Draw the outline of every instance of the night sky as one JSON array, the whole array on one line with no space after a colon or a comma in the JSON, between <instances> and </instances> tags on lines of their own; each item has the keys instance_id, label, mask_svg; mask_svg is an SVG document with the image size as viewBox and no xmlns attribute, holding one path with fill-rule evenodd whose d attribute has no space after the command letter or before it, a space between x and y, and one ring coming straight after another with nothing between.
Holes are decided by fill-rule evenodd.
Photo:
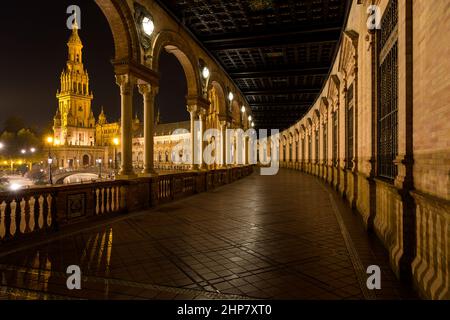
<instances>
[{"instance_id":1,"label":"night sky","mask_svg":"<svg viewBox=\"0 0 450 320\"><path fill-rule=\"evenodd\" d=\"M83 62L89 73L91 90L95 93L92 105L96 118L103 104L110 123L120 118L120 100L119 89L115 82L111 60L114 56L114 47L113 38L106 18L93 0L77 0L40 1L26 0L24 1L9 1L2 4L0 11L0 65L2 72L0 79L0 130L3 126L3 120L13 115L23 118L28 125L43 129L51 122L57 108L56 91L59 87L59 78L67 59L67 42L71 31L66 28L67 15L66 10L69 5L75 4L81 7L81 25L80 36L83 42ZM161 74L159 94L155 105L160 109L162 122L169 122L186 120L190 117L185 107L186 82L181 65L173 55L165 53L161 56L160 74ZM142 100L136 89L133 114L138 113L142 120Z\"/></svg>"}]
</instances>

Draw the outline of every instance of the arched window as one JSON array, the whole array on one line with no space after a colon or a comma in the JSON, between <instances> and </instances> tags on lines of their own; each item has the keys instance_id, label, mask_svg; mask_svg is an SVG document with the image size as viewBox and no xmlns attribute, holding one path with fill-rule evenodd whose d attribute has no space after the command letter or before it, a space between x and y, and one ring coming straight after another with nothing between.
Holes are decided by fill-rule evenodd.
<instances>
[{"instance_id":1,"label":"arched window","mask_svg":"<svg viewBox=\"0 0 450 320\"><path fill-rule=\"evenodd\" d=\"M292 161L293 160L292 155L293 154L292 151L292 143L289 143L289 161Z\"/></svg>"},{"instance_id":2,"label":"arched window","mask_svg":"<svg viewBox=\"0 0 450 320\"><path fill-rule=\"evenodd\" d=\"M338 160L338 115L338 111L336 110L332 115L332 120L333 140L333 150L332 148L333 156L333 161L335 166L337 166Z\"/></svg>"},{"instance_id":3,"label":"arched window","mask_svg":"<svg viewBox=\"0 0 450 320\"><path fill-rule=\"evenodd\" d=\"M310 133L308 136L308 162L311 162L312 156L312 137Z\"/></svg>"},{"instance_id":4,"label":"arched window","mask_svg":"<svg viewBox=\"0 0 450 320\"><path fill-rule=\"evenodd\" d=\"M301 142L301 153L302 161L306 160L305 159L305 139L306 138L302 137Z\"/></svg>"},{"instance_id":5,"label":"arched window","mask_svg":"<svg viewBox=\"0 0 450 320\"><path fill-rule=\"evenodd\" d=\"M317 127L315 131L315 162L317 163L319 160L319 128Z\"/></svg>"}]
</instances>

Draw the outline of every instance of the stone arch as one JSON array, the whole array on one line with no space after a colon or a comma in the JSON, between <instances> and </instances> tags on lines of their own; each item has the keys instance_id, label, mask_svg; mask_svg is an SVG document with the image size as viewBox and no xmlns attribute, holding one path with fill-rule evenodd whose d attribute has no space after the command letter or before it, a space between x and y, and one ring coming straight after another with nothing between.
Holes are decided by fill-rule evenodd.
<instances>
[{"instance_id":1,"label":"stone arch","mask_svg":"<svg viewBox=\"0 0 450 320\"><path fill-rule=\"evenodd\" d=\"M121 60L126 59L141 62L141 52L140 43L135 24L132 12L125 1L113 0L95 0L96 4L98 5L105 16L108 22L113 36L115 48L115 60Z\"/></svg>"},{"instance_id":2,"label":"stone arch","mask_svg":"<svg viewBox=\"0 0 450 320\"><path fill-rule=\"evenodd\" d=\"M234 123L236 127L240 127L241 123L241 113L238 101L236 100L235 99L232 103L232 109L231 107L232 115L233 123Z\"/></svg>"},{"instance_id":3,"label":"stone arch","mask_svg":"<svg viewBox=\"0 0 450 320\"><path fill-rule=\"evenodd\" d=\"M219 81L215 80L212 80L210 83L210 87L215 89L218 97L219 103L219 115L222 116L226 116L227 112L226 100L225 93L222 86Z\"/></svg>"},{"instance_id":4,"label":"stone arch","mask_svg":"<svg viewBox=\"0 0 450 320\"><path fill-rule=\"evenodd\" d=\"M300 131L298 127L295 127L294 129L294 133L295 141L297 141L298 143L300 135Z\"/></svg>"},{"instance_id":5,"label":"stone arch","mask_svg":"<svg viewBox=\"0 0 450 320\"><path fill-rule=\"evenodd\" d=\"M162 50L165 50L170 53L175 55L183 68L187 82L187 91L189 97L202 96L200 81L197 65L195 58L195 56L187 43L179 34L172 31L161 31L155 38L152 48L152 58L151 69L158 73L159 68L159 60Z\"/></svg>"},{"instance_id":6,"label":"stone arch","mask_svg":"<svg viewBox=\"0 0 450 320\"><path fill-rule=\"evenodd\" d=\"M321 97L320 102L320 107L319 105L320 112L322 115L326 115L328 111L329 102L327 98L325 97Z\"/></svg>"}]
</instances>

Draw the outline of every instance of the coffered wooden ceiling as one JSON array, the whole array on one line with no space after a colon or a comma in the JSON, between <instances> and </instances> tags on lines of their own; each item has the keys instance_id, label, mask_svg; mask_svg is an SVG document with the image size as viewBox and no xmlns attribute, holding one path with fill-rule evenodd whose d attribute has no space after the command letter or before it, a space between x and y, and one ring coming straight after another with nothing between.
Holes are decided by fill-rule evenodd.
<instances>
[{"instance_id":1,"label":"coffered wooden ceiling","mask_svg":"<svg viewBox=\"0 0 450 320\"><path fill-rule=\"evenodd\" d=\"M318 96L331 67L351 0L157 0L160 4L183 24L210 52L230 75L245 96L252 110L257 128L276 128L283 129L289 127L305 113Z\"/></svg>"}]
</instances>

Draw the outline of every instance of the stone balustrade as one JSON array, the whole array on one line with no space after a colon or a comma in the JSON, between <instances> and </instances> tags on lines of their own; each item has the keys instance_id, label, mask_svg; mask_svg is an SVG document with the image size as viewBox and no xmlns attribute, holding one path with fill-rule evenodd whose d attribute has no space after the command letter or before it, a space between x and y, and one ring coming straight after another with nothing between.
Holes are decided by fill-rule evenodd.
<instances>
[{"instance_id":1,"label":"stone balustrade","mask_svg":"<svg viewBox=\"0 0 450 320\"><path fill-rule=\"evenodd\" d=\"M23 190L0 193L0 243L5 243L31 237L36 234L59 231L62 227L114 214L120 214L147 209L156 205L210 190L219 186L230 183L249 175L253 172L253 166L244 166L207 171L196 171L125 180L105 181L86 184L68 185Z\"/></svg>"}]
</instances>

